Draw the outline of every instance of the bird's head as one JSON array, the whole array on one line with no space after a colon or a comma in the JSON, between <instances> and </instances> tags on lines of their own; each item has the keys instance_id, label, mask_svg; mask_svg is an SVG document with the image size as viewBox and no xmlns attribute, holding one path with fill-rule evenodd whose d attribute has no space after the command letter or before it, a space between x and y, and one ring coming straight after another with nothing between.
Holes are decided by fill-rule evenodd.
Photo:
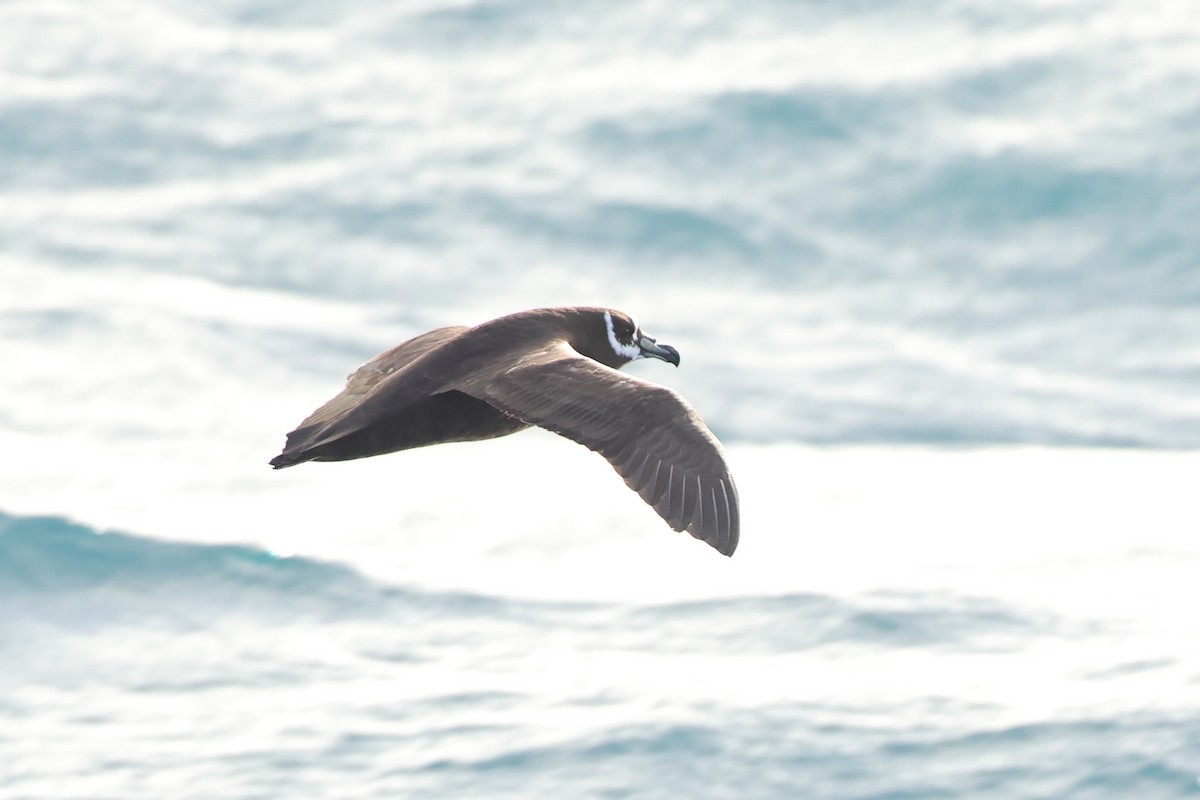
<instances>
[{"instance_id":1,"label":"bird's head","mask_svg":"<svg viewBox=\"0 0 1200 800\"><path fill-rule=\"evenodd\" d=\"M599 340L588 355L609 366L620 368L631 361L644 358L655 358L679 366L680 356L677 349L669 345L657 343L656 339L644 333L633 318L629 315L613 309L600 309L597 315L596 327L603 326L602 331L595 331L600 335L592 338Z\"/></svg>"}]
</instances>

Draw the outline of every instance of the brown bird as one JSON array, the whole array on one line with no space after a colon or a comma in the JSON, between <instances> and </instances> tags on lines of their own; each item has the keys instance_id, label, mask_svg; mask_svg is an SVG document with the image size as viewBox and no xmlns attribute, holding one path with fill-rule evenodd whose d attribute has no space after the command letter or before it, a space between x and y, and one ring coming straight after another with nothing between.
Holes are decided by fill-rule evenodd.
<instances>
[{"instance_id":1,"label":"brown bird","mask_svg":"<svg viewBox=\"0 0 1200 800\"><path fill-rule=\"evenodd\" d=\"M432 330L378 355L349 375L345 390L312 413L288 436L283 452L269 463L277 469L305 462L350 460L440 443L496 438L536 425L573 440L604 456L627 483L676 531L686 531L728 556L733 554L739 540L739 498L721 447L695 410L675 391L616 371L634 359L656 358L679 366L679 351L645 334L628 314L605 308L571 307L532 310L501 317L474 327L455 326Z\"/></svg>"}]
</instances>

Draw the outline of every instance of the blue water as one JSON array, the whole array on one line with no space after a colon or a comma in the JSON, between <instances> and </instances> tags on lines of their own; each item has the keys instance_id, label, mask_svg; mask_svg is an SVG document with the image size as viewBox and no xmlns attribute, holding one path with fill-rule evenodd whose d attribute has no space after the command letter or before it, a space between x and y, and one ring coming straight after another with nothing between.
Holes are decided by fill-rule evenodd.
<instances>
[{"instance_id":1,"label":"blue water","mask_svg":"<svg viewBox=\"0 0 1200 800\"><path fill-rule=\"evenodd\" d=\"M210 797L1184 798L1200 795L1200 543L1200 172L1197 14L1172 0L831 3L397 1L216 3L68 1L0 4L0 792L5 798ZM638 362L628 370L683 392L726 445L744 503L742 545L731 560L667 529L594 454L542 432L348 463L269 471L287 430L336 391L354 365L414 334L534 306L613 304L683 353L680 370Z\"/></svg>"},{"instance_id":2,"label":"blue water","mask_svg":"<svg viewBox=\"0 0 1200 800\"><path fill-rule=\"evenodd\" d=\"M882 596L855 602L813 593L646 605L520 601L498 596L408 590L372 581L343 566L301 558L277 558L246 546L183 544L92 530L56 518L0 517L0 574L6 588L0 655L6 677L0 696L6 796L149 796L161 789L175 796L504 797L602 796L607 797L917 797L1183 797L1197 794L1200 717L1181 709L1091 713L1017 724L973 725L982 710L943 692L871 702L834 688L818 701L790 683L804 680L802 668L770 688L771 702L747 707L737 700L739 682L770 679L773 660L887 664L917 649L978 665L1037 656L1019 654L1041 640L1086 641L1101 635L1053 617L1027 614L984 599L926 595ZM701 701L634 675L652 664L671 682L703 681ZM1120 687L1121 672L1153 673L1166 665L1149 660L1077 679Z\"/></svg>"}]
</instances>

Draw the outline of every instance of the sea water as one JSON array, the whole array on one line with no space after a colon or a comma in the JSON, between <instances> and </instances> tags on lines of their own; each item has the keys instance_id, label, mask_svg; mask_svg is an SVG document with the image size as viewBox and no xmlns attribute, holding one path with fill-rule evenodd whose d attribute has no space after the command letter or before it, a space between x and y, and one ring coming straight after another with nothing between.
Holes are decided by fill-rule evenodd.
<instances>
[{"instance_id":1,"label":"sea water","mask_svg":"<svg viewBox=\"0 0 1200 800\"><path fill-rule=\"evenodd\" d=\"M136 2L60 2L0 4L0 798L564 798L1182 798L1200 796L1200 437L1199 18L1187 4L1112 0L882 3ZM544 431L351 462L269 470L287 430L339 389L345 374L377 352L427 329L552 304L613 304L682 352L682 366L636 362L628 372L679 389L725 443L743 502L742 542L732 560L665 526L596 454Z\"/></svg>"},{"instance_id":2,"label":"sea water","mask_svg":"<svg viewBox=\"0 0 1200 800\"><path fill-rule=\"evenodd\" d=\"M18 797L180 796L479 797L1187 797L1197 793L1200 698L1196 652L1199 554L1192 511L1193 455L1019 450L968 452L731 447L746 509L743 546L731 561L662 526L590 452L533 436L532 440L390 457L348 479L329 465L312 466L302 492L267 491L256 501L275 510L275 524L230 519L220 538L268 543L316 512L306 555L283 555L258 544L208 544L98 531L54 517L4 517L0 531L0 579L5 587L2 642L5 787ZM320 517L318 502L288 507L306 493L341 508L341 521Z\"/></svg>"}]
</instances>

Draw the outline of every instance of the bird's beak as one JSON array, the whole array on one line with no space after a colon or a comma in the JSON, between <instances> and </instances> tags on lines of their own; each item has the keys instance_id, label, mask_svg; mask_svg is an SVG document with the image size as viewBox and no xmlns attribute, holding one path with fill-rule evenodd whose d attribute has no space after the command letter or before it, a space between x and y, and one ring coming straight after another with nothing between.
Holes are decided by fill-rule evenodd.
<instances>
[{"instance_id":1,"label":"bird's beak","mask_svg":"<svg viewBox=\"0 0 1200 800\"><path fill-rule=\"evenodd\" d=\"M656 340L648 336L641 335L638 342L642 357L656 358L671 363L677 367L680 365L680 355L677 349L669 345L660 345L656 343Z\"/></svg>"}]
</instances>

